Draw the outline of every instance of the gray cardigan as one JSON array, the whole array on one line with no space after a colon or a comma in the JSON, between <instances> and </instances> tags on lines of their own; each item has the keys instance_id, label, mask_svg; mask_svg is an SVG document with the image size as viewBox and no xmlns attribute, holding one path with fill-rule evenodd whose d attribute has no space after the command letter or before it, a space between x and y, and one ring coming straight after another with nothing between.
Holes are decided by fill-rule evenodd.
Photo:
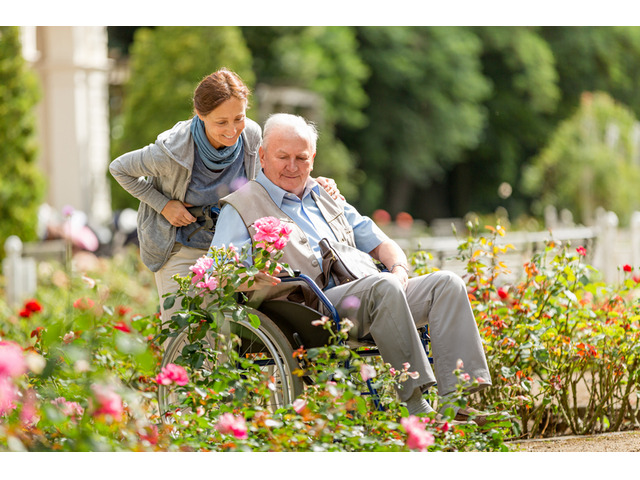
<instances>
[{"instance_id":1,"label":"gray cardigan","mask_svg":"<svg viewBox=\"0 0 640 480\"><path fill-rule=\"evenodd\" d=\"M137 220L141 259L152 272L157 272L169 259L176 237L176 228L167 221L160 213L168 202L173 199L183 201L191 178L194 156L194 143L190 130L192 120L180 121L171 129L160 134L154 143L116 158L109 166L111 174L125 190L140 201ZM255 122L247 118L243 133L245 174L249 180L254 179L259 171L258 149L261 143L261 127Z\"/></svg>"}]
</instances>

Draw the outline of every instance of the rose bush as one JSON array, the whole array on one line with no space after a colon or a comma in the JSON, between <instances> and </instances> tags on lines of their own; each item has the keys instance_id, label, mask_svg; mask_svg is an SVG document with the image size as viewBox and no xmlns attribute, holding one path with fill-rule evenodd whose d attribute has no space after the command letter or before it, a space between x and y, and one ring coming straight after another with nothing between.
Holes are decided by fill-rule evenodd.
<instances>
[{"instance_id":1,"label":"rose bush","mask_svg":"<svg viewBox=\"0 0 640 480\"><path fill-rule=\"evenodd\" d=\"M512 435L533 437L571 433L582 434L635 428L638 423L640 308L638 301L638 278L630 265L620 266L621 280L617 285L606 285L599 281L599 272L585 262L587 251L584 245L574 246L549 239L544 248L524 264L524 278L516 283L504 283L509 269L500 257L514 247L501 241L505 234L505 229L488 227L489 235L471 235L460 242L458 258L466 263L465 281L483 340L494 386L478 394L476 400L484 407L496 406L514 416Z\"/></svg>"},{"instance_id":2,"label":"rose bush","mask_svg":"<svg viewBox=\"0 0 640 480\"><path fill-rule=\"evenodd\" d=\"M160 327L152 277L132 251L125 257L99 261L83 272L46 263L39 266L39 288L35 297L14 308L0 302L0 450L129 451L425 451L506 451L505 438L619 430L636 426L638 411L638 343L640 313L637 300L638 266L620 266L620 283L608 286L598 281L598 273L585 262L587 249L549 240L545 249L526 262L522 279L514 283L505 282L506 266L500 257L512 247L503 243L504 228L497 227L461 240L458 257L466 263L465 279L486 350L494 386L473 396L475 406L499 413L483 431L472 424L459 426L411 417L395 395L394 385L413 374L410 364L398 372L374 357L362 357L344 345L348 318L338 333L325 317L312 322L319 329L326 329L332 341L325 347L294 351L301 368L297 373L313 379L298 399L274 411L266 406L274 388L273 380L249 358L236 356L233 341L218 330L225 313L259 326L259 319L248 316L236 290L241 283L251 282L260 271L275 272L286 230L270 222L260 245L253 245L254 264L243 264L247 252L233 248L219 249L193 266L191 275L178 280L180 291L162 301L181 304L170 328ZM161 344L186 327L191 335L179 362L160 368ZM164 422L159 414L156 397L159 386L169 389L177 401ZM429 253L418 252L410 256L416 273L432 271ZM471 381L459 365L460 388L454 402L466 403L463 385ZM200 341L207 336L222 338L215 352ZM217 363L212 372L202 368L209 359ZM368 394L367 382L377 390L377 398ZM429 394L435 404L436 389Z\"/></svg>"}]
</instances>

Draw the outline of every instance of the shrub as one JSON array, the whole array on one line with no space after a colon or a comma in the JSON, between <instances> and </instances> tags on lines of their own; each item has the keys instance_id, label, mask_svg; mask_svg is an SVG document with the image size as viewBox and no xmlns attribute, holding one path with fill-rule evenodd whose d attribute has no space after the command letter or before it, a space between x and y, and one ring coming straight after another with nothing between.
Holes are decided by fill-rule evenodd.
<instances>
[{"instance_id":1,"label":"shrub","mask_svg":"<svg viewBox=\"0 0 640 480\"><path fill-rule=\"evenodd\" d=\"M607 285L597 282L598 272L584 261L586 248L548 239L545 249L524 264L525 277L519 284L500 284L507 267L499 258L511 245L500 245L498 240L505 233L498 225L488 237L471 236L459 244L459 258L467 261L466 279L472 304L484 343L494 385L479 394L479 400L486 405L499 405L517 418L512 434L534 437L566 433L583 434L632 428L637 425L639 367L640 307L637 298L639 276L633 274L633 267L626 265L621 270L622 281L616 285Z\"/></svg>"},{"instance_id":2,"label":"shrub","mask_svg":"<svg viewBox=\"0 0 640 480\"><path fill-rule=\"evenodd\" d=\"M0 26L0 139L0 195L0 246L4 245L5 240L11 235L18 235L23 241L34 240L37 236L37 212L44 195L44 180L36 165L37 148L36 141L34 108L39 98L40 92L35 74L29 70L22 55L18 27L8 26ZM0 258L5 256L4 248L0 248Z\"/></svg>"}]
</instances>

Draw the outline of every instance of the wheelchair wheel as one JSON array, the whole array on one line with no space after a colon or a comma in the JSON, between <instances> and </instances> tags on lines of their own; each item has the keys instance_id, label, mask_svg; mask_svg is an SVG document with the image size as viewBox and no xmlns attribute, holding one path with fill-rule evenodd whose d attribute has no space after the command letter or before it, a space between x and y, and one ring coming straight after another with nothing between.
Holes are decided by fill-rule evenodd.
<instances>
[{"instance_id":1,"label":"wheelchair wheel","mask_svg":"<svg viewBox=\"0 0 640 480\"><path fill-rule=\"evenodd\" d=\"M303 380L292 372L299 367L297 362L293 357L293 349L284 334L273 321L260 312L253 310L252 313L260 317L260 326L256 328L247 320L236 321L226 315L224 323L220 328L220 332L228 338L232 335L237 336L238 340L235 347L241 357L251 359L268 376L273 378L275 387L265 406L273 411L289 404L303 392ZM162 360L161 367L174 363L181 355L183 348L189 344L186 330L183 330L169 342ZM162 385L158 385L158 404L162 418L166 419L165 413L176 408L180 401L174 390ZM208 361L203 364L201 372L205 375L215 370L215 363ZM213 347L216 341L216 332L207 334L205 341Z\"/></svg>"}]
</instances>

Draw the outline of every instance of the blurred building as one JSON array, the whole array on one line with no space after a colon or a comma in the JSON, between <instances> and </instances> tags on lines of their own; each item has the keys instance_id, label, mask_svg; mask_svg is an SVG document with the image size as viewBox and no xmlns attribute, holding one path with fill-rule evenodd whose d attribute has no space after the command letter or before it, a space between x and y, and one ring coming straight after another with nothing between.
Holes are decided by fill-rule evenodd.
<instances>
[{"instance_id":1,"label":"blurred building","mask_svg":"<svg viewBox=\"0 0 640 480\"><path fill-rule=\"evenodd\" d=\"M90 223L103 224L111 219L110 193L107 177L109 158L109 130L108 91L109 65L106 27L94 26L27 26L21 28L23 55L39 76L43 95L37 110L40 150L39 163L48 181L46 202L57 211L68 205L87 214Z\"/></svg>"}]
</instances>

